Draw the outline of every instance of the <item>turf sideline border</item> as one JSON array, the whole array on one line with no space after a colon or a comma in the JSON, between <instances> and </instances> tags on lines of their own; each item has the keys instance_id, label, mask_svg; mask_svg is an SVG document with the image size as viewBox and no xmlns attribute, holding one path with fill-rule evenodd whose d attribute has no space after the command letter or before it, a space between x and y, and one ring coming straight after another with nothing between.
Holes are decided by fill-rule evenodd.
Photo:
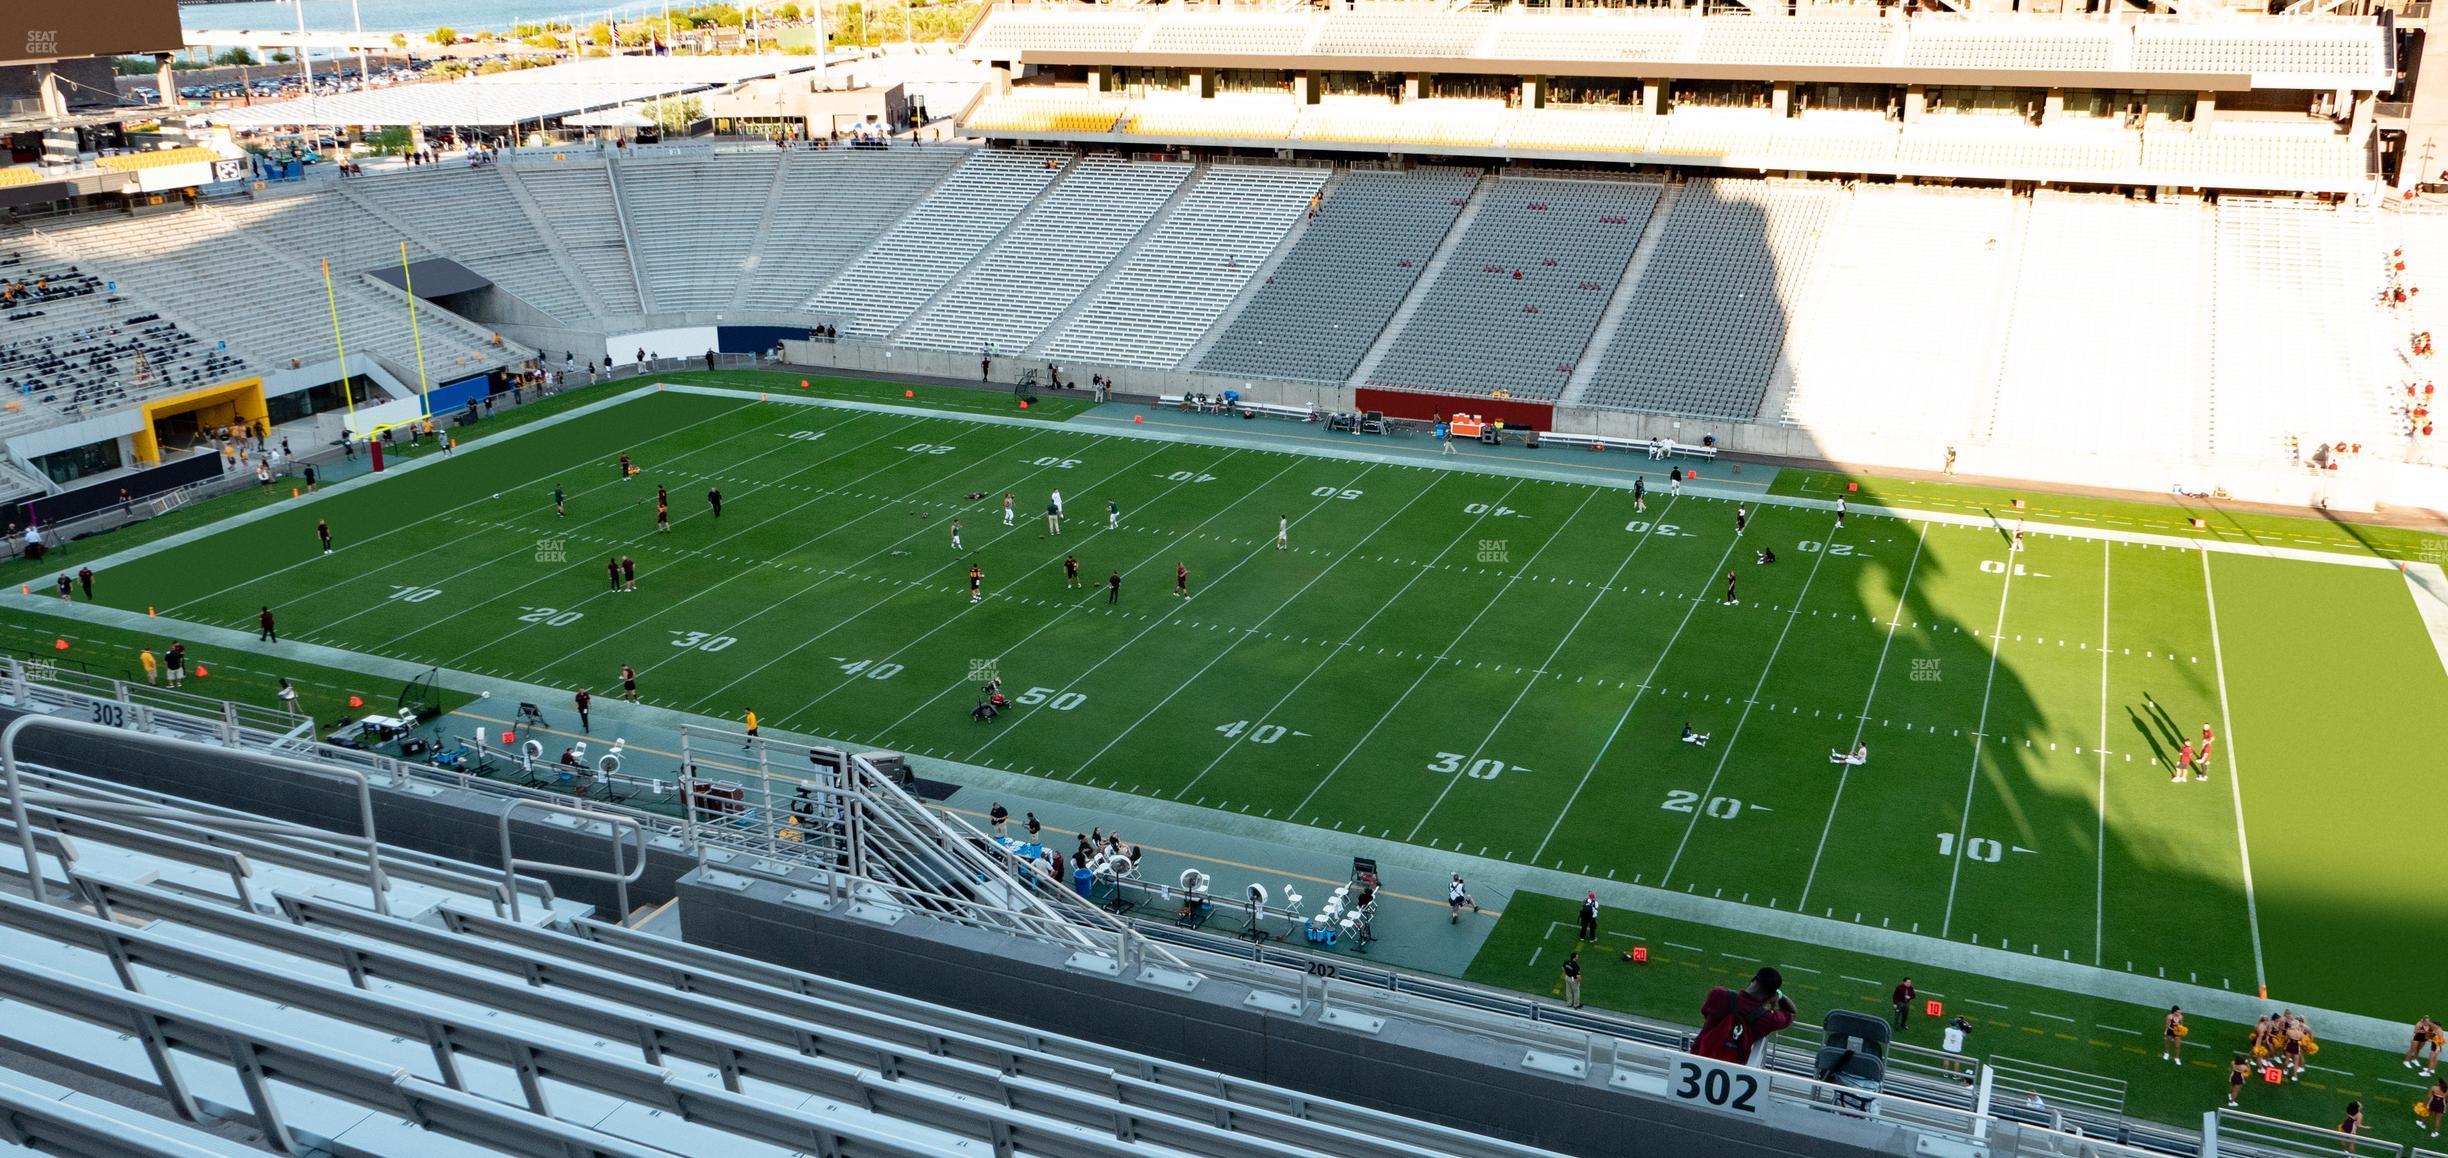
<instances>
[{"instance_id":1,"label":"turf sideline border","mask_svg":"<svg viewBox=\"0 0 2448 1158\"><path fill-rule=\"evenodd\" d=\"M1249 449L1382 465L1419 467L1511 478L1527 477L1614 490L1631 490L1631 481L1522 467L1540 464L1484 462L1452 459L1423 452L1414 455L1281 442L1262 438L1145 429L1137 425L1090 418L1074 428L1119 437L1232 449ZM2200 539L2044 522L2023 523L2025 532L2068 538L2148 545L2377 569L2396 569L2397 561L2338 552ZM997 415L940 412L917 406L774 394L764 401L998 425L1044 426L1047 420ZM1967 527L2003 527L1999 519L1914 508L1848 504L1847 516L1868 515ZM1835 501L1727 490L1706 482L1686 488L1700 497L1834 512ZM669 392L738 399L740 390L676 383L657 386Z\"/></svg>"}]
</instances>

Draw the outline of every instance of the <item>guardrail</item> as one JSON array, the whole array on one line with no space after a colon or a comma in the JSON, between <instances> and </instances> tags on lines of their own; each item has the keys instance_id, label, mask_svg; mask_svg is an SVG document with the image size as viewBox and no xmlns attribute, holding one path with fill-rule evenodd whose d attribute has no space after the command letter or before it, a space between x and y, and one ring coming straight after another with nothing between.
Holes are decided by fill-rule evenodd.
<instances>
[{"instance_id":1,"label":"guardrail","mask_svg":"<svg viewBox=\"0 0 2448 1158\"><path fill-rule=\"evenodd\" d=\"M33 679L22 662L11 659L0 673L0 687L17 705L81 715L118 708L117 725L80 724L95 734L128 731L203 743L389 787L437 783L509 797L513 808L540 803L585 823L609 823L634 827L639 846L678 847L710 871L790 883L790 903L825 909L845 906L888 921L917 915L1068 948L1071 968L1135 978L1151 967L1234 980L1271 994L1290 1012L1340 1010L1353 1017L1443 1026L1519 1046L1524 1067L1587 1078L1603 1071L1610 1087L1642 1096L1678 1098L1687 1029L1574 1010L1463 982L1422 977L1266 940L1245 940L1147 918L1118 917L1064 884L1014 873L1013 854L912 797L867 755L832 752L811 780L778 773L770 758L778 741L692 727L683 731L677 816L530 788L481 774L331 746L251 726L232 708L209 720L151 704L122 681L97 681L108 695L79 691L69 679ZM2039 1083L2029 1076L2001 1083L1997 1069L1910 1046L1890 1047L1888 1081L1876 1091L1819 1082L1807 1026L1768 1047L1749 1074L1782 1128L1826 1132L1837 1123L1894 1152L2125 1156L2257 1152L2119 1118L2101 1104L2078 1117L1998 1095ZM1181 899L1174 885L1133 880L1105 882L1159 898ZM723 806L709 810L693 788L738 784ZM1262 907L1258 919L1290 922L1300 914ZM2044 1074L2043 1068L2006 1062L2009 1074ZM2239 1141L2249 1122L2227 1128ZM635 878L624 861L612 871Z\"/></svg>"}]
</instances>

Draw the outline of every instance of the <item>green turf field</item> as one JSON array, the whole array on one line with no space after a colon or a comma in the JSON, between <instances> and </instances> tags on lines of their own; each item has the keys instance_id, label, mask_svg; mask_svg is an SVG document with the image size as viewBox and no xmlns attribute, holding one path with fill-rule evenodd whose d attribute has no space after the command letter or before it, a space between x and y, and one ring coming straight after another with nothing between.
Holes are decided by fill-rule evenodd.
<instances>
[{"instance_id":1,"label":"green turf field","mask_svg":"<svg viewBox=\"0 0 2448 1158\"><path fill-rule=\"evenodd\" d=\"M900 387L693 374L733 396L658 391L515 438L472 439L450 460L108 569L104 602L251 632L258 606L275 606L287 638L601 694L633 663L645 701L726 721L754 708L765 725L1321 827L2191 983L2411 1021L2403 994L2437 992L2427 955L2407 951L2407 914L2435 906L2426 856L2396 814L2427 815L2448 796L2421 756L2420 725L2448 696L2448 677L2398 572L2363 553L2305 562L2034 532L2019 553L1997 527L1759 506L1738 539L1733 501L1628 491L1418 465L1145 439L1062 426L1068 406L1020 415L1009 396L921 391L936 416L785 404L794 395L900 401ZM2170 783L2177 748L2208 723L2219 737L2204 780ZM997 724L969 719L986 672L1017 702ZM637 560L638 590L610 591L603 564L618 554ZM1049 538L1043 508L1059 487L1070 516ZM655 531L655 487L669 488L672 532ZM316 519L334 527L339 553L316 551ZM983 601L968 598L970 564L984 571ZM1829 762L1859 741L1868 764Z\"/></svg>"}]
</instances>

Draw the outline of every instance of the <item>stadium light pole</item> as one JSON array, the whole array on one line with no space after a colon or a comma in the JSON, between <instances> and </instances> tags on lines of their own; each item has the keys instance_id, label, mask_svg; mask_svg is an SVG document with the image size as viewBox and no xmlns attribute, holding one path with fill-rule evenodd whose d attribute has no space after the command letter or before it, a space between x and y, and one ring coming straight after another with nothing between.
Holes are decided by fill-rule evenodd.
<instances>
[{"instance_id":1,"label":"stadium light pole","mask_svg":"<svg viewBox=\"0 0 2448 1158\"><path fill-rule=\"evenodd\" d=\"M351 9L353 33L357 40L357 56L360 74L359 79L360 91L364 91L370 86L370 69L364 46L362 21L360 13L358 0L351 0ZM301 17L303 5L300 3Z\"/></svg>"},{"instance_id":2,"label":"stadium light pole","mask_svg":"<svg viewBox=\"0 0 2448 1158\"><path fill-rule=\"evenodd\" d=\"M306 44L306 30L304 8L302 3L296 5L298 41L296 48L305 90L302 95L310 101L313 97L313 78L309 56Z\"/></svg>"}]
</instances>

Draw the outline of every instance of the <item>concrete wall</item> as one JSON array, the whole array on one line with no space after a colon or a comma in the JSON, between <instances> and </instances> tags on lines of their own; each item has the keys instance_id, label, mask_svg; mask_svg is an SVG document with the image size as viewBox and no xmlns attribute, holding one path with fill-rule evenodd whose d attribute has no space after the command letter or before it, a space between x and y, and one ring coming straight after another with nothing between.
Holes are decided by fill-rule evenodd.
<instances>
[{"instance_id":1,"label":"concrete wall","mask_svg":"<svg viewBox=\"0 0 2448 1158\"><path fill-rule=\"evenodd\" d=\"M1553 425L1558 432L1644 439L1662 437L1693 445L1713 436L1719 449L1745 455L1915 470L1940 470L1950 444L1958 450L1956 470L1962 474L2163 493L2180 484L2190 488L2222 487L2236 500L2358 511L2370 511L2378 504L2437 508L2448 495L2448 478L2439 470L2372 462L2359 469L2323 474L2270 467L2207 466L2187 460L2092 454L2079 447L2020 448L1988 446L1859 430L1814 429L1759 422L1724 422L1559 405ZM1357 410L1352 387L1267 381L1180 371L1067 363L1062 366L1064 381L1084 384L1095 373L1112 377L1120 394L1146 397L1235 390L1251 401L1316 407L1324 412ZM906 349L865 342L785 342L785 358L793 363L891 374L980 381L980 354ZM1031 368L1043 378L1048 359L997 355L984 379L1007 384ZM1733 473L1735 463L1703 465L1702 475ZM1468 408L1468 400L1456 397L1447 408Z\"/></svg>"},{"instance_id":2,"label":"concrete wall","mask_svg":"<svg viewBox=\"0 0 2448 1158\"><path fill-rule=\"evenodd\" d=\"M1323 1024L1315 1005L1298 1016L1247 1005L1249 986L1211 977L1188 989L1066 968L1063 949L913 917L888 926L782 901L791 886L715 872L688 875L679 885L683 938L693 944L818 973L1022 1024L1360 1104L1407 1117L1575 1154L1674 1156L1678 1158L1895 1153L1896 1132L1864 1120L1811 1114L1815 1136L1611 1089L1602 1066L1582 1079L1524 1067L1525 1049L1418 1020L1391 1020L1375 1035Z\"/></svg>"}]
</instances>

